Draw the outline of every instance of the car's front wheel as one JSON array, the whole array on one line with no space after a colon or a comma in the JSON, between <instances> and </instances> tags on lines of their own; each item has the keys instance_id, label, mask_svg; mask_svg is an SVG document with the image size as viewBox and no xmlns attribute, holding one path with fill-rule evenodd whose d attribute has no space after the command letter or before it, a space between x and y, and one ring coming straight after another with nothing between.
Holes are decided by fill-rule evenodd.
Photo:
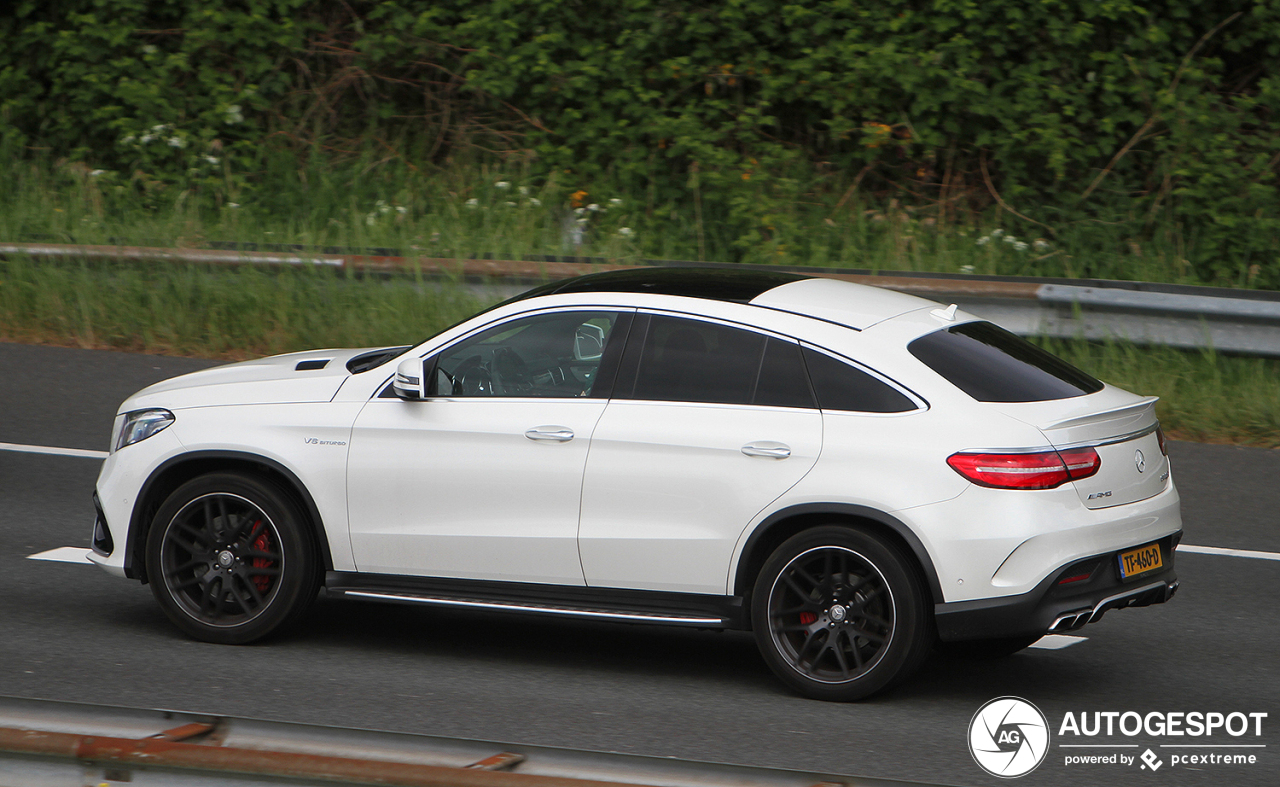
<instances>
[{"instance_id":1,"label":"car's front wheel","mask_svg":"<svg viewBox=\"0 0 1280 787\"><path fill-rule=\"evenodd\" d=\"M757 643L766 662L785 683L803 695L821 700L844 701L861 699L892 685L915 670L928 654L933 642L926 591L906 557L884 540L864 530L843 526L824 526L802 532L780 545L762 567L752 597L752 623Z\"/></svg>"},{"instance_id":2,"label":"car's front wheel","mask_svg":"<svg viewBox=\"0 0 1280 787\"><path fill-rule=\"evenodd\" d=\"M146 545L146 569L154 595L169 618L188 635L200 640L229 644L241 644L257 640L297 620L314 599L318 586L316 551L305 525L304 515L288 494L268 481L236 473L215 473L197 477L176 489L161 506L152 522Z\"/></svg>"}]
</instances>

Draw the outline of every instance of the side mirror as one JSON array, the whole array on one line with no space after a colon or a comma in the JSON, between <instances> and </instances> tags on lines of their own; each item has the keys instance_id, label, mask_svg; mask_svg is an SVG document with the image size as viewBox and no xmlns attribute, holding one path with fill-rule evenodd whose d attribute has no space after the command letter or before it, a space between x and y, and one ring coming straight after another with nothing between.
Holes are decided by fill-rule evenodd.
<instances>
[{"instance_id":1,"label":"side mirror","mask_svg":"<svg viewBox=\"0 0 1280 787\"><path fill-rule=\"evenodd\" d=\"M399 363L392 384L393 391L401 400L412 401L425 399L424 384L424 364L421 359L409 358Z\"/></svg>"}]
</instances>

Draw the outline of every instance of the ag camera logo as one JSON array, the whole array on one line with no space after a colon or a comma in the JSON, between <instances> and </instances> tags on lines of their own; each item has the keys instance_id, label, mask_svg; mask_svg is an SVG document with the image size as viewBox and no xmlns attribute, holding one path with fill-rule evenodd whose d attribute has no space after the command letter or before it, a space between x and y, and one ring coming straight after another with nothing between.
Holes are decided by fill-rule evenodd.
<instances>
[{"instance_id":1,"label":"ag camera logo","mask_svg":"<svg viewBox=\"0 0 1280 787\"><path fill-rule=\"evenodd\" d=\"M1044 761L1049 749L1050 734L1046 717L1035 705L1021 698L1009 696L991 700L981 707L972 718L968 733L968 746L975 761L986 773L1003 778L1014 778L1023 776L1033 771Z\"/></svg>"}]
</instances>

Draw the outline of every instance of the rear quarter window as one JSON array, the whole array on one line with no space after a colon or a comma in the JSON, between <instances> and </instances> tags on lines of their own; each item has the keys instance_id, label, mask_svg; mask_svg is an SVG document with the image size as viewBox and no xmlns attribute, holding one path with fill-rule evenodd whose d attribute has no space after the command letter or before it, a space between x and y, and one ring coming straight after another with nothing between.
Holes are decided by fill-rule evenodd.
<instances>
[{"instance_id":1,"label":"rear quarter window","mask_svg":"<svg viewBox=\"0 0 1280 787\"><path fill-rule=\"evenodd\" d=\"M907 396L868 373L825 354L806 347L803 352L806 365L820 409L875 413L896 413L918 409L917 405Z\"/></svg>"},{"instance_id":2,"label":"rear quarter window","mask_svg":"<svg viewBox=\"0 0 1280 787\"><path fill-rule=\"evenodd\" d=\"M907 346L912 355L977 401L1010 403L1058 400L1094 393L1102 389L1104 383L1026 340L989 322L971 322L930 333L913 341Z\"/></svg>"}]
</instances>

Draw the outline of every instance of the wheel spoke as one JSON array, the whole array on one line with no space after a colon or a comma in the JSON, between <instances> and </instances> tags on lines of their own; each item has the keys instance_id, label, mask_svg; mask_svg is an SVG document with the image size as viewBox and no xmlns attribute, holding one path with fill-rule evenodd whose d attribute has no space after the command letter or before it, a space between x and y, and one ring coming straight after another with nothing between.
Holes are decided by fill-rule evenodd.
<instances>
[{"instance_id":1,"label":"wheel spoke","mask_svg":"<svg viewBox=\"0 0 1280 787\"><path fill-rule=\"evenodd\" d=\"M854 637L848 636L850 646L854 659L856 668L860 670L864 667L864 661L861 654L859 646Z\"/></svg>"},{"instance_id":2,"label":"wheel spoke","mask_svg":"<svg viewBox=\"0 0 1280 787\"><path fill-rule=\"evenodd\" d=\"M205 561L209 558L210 553L193 544L190 544L182 540L172 533L167 534L168 543L174 544L190 554L193 558L198 555L204 556Z\"/></svg>"},{"instance_id":3,"label":"wheel spoke","mask_svg":"<svg viewBox=\"0 0 1280 787\"><path fill-rule=\"evenodd\" d=\"M234 578L233 576L226 586L230 596L231 596L239 607L247 614L249 611L245 603L236 590Z\"/></svg>"},{"instance_id":4,"label":"wheel spoke","mask_svg":"<svg viewBox=\"0 0 1280 787\"><path fill-rule=\"evenodd\" d=\"M196 558L176 567L166 571L165 576L169 578L174 578L198 566L206 564L209 560L206 558Z\"/></svg>"},{"instance_id":5,"label":"wheel spoke","mask_svg":"<svg viewBox=\"0 0 1280 787\"><path fill-rule=\"evenodd\" d=\"M252 579L244 582L245 589L247 589L257 608L261 608L264 603L263 598Z\"/></svg>"},{"instance_id":6,"label":"wheel spoke","mask_svg":"<svg viewBox=\"0 0 1280 787\"><path fill-rule=\"evenodd\" d=\"M167 586L172 590L180 590L200 584L204 581L203 577L196 576L181 582L175 583L171 583Z\"/></svg>"},{"instance_id":7,"label":"wheel spoke","mask_svg":"<svg viewBox=\"0 0 1280 787\"><path fill-rule=\"evenodd\" d=\"M884 637L854 626L850 626L850 630L855 634L873 642L880 643L886 642Z\"/></svg>"},{"instance_id":8,"label":"wheel spoke","mask_svg":"<svg viewBox=\"0 0 1280 787\"><path fill-rule=\"evenodd\" d=\"M214 526L214 515L209 498L206 497L203 502L204 524L206 532L208 535L209 543L212 545L216 543L216 532Z\"/></svg>"},{"instance_id":9,"label":"wheel spoke","mask_svg":"<svg viewBox=\"0 0 1280 787\"><path fill-rule=\"evenodd\" d=\"M832 649L840 668L842 677L847 679L851 676L841 643L841 637L845 632L842 630L837 630L831 639L835 641ZM856 644L852 643L856 651Z\"/></svg>"},{"instance_id":10,"label":"wheel spoke","mask_svg":"<svg viewBox=\"0 0 1280 787\"><path fill-rule=\"evenodd\" d=\"M275 561L280 559L280 554L276 552L261 550L250 549L239 552L239 556L243 558L257 558Z\"/></svg>"},{"instance_id":11,"label":"wheel spoke","mask_svg":"<svg viewBox=\"0 0 1280 787\"><path fill-rule=\"evenodd\" d=\"M275 567L246 567L243 572L247 576L280 576L281 570Z\"/></svg>"},{"instance_id":12,"label":"wheel spoke","mask_svg":"<svg viewBox=\"0 0 1280 787\"><path fill-rule=\"evenodd\" d=\"M773 630L780 632L803 631L810 631L814 624L790 624L777 627Z\"/></svg>"},{"instance_id":13,"label":"wheel spoke","mask_svg":"<svg viewBox=\"0 0 1280 787\"><path fill-rule=\"evenodd\" d=\"M782 575L782 578L787 585L802 599L809 599L811 591L804 590L794 579L790 574Z\"/></svg>"},{"instance_id":14,"label":"wheel spoke","mask_svg":"<svg viewBox=\"0 0 1280 787\"><path fill-rule=\"evenodd\" d=\"M872 623L887 629L891 628L892 624L888 621L869 613L862 612L857 615L858 618Z\"/></svg>"},{"instance_id":15,"label":"wheel spoke","mask_svg":"<svg viewBox=\"0 0 1280 787\"><path fill-rule=\"evenodd\" d=\"M807 598L800 606L792 607L780 610L773 613L774 617L781 617L805 611L821 611L821 606L817 603Z\"/></svg>"},{"instance_id":16,"label":"wheel spoke","mask_svg":"<svg viewBox=\"0 0 1280 787\"><path fill-rule=\"evenodd\" d=\"M810 584L813 588L817 588L821 585L821 581L813 577L803 568L797 565L793 567L792 572L799 575L803 579Z\"/></svg>"},{"instance_id":17,"label":"wheel spoke","mask_svg":"<svg viewBox=\"0 0 1280 787\"><path fill-rule=\"evenodd\" d=\"M228 534L230 527L230 518L227 511L225 497L221 496L217 496L217 502L219 514L222 521L222 537L220 540L225 543L230 541Z\"/></svg>"},{"instance_id":18,"label":"wheel spoke","mask_svg":"<svg viewBox=\"0 0 1280 787\"><path fill-rule=\"evenodd\" d=\"M208 615L215 621L218 619L222 582L220 577L216 577L204 586L204 593L202 597L200 611L202 615Z\"/></svg>"}]
</instances>

